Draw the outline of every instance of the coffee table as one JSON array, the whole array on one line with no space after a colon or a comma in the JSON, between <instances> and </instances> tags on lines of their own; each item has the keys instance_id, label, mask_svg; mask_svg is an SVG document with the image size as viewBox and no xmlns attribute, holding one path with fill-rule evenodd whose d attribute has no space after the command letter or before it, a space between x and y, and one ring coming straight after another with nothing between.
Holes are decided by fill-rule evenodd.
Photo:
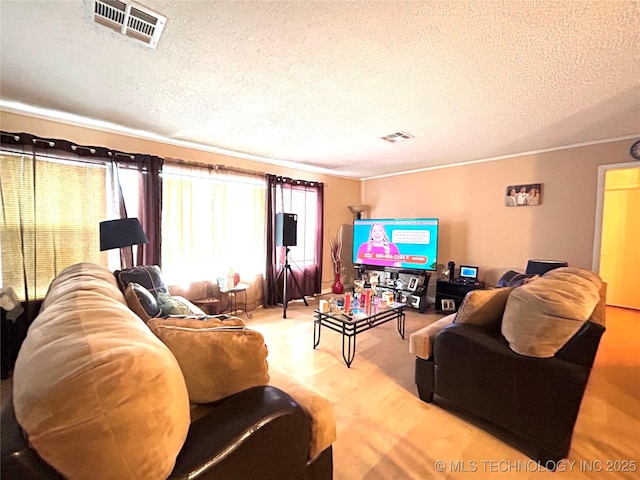
<instances>
[{"instance_id":1,"label":"coffee table","mask_svg":"<svg viewBox=\"0 0 640 480\"><path fill-rule=\"evenodd\" d=\"M325 327L342 334L342 355L348 369L355 358L356 348L356 334L363 332L393 320L397 320L397 331L404 340L405 326L405 322L404 303L394 303L389 306L385 304L376 307L372 306L370 311L366 312L362 311L349 316L338 312L330 312L324 313L319 310L314 310L314 349L318 346L320 341L321 327Z\"/></svg>"}]
</instances>

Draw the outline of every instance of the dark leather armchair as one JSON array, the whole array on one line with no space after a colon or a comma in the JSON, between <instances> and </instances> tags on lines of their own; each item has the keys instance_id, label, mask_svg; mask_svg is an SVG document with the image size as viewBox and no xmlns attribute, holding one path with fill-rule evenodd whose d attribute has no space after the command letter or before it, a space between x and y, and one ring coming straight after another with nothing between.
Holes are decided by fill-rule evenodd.
<instances>
[{"instance_id":1,"label":"dark leather armchair","mask_svg":"<svg viewBox=\"0 0 640 480\"><path fill-rule=\"evenodd\" d=\"M478 418L481 426L545 466L553 468L556 461L567 456L580 406L601 337L604 331L604 296L601 290L601 298L596 311L553 357L543 358L520 355L512 350L500 330L500 326L484 327L467 323L453 323L441 329L433 338L433 345L429 359L416 357L415 380L420 398L424 401L459 410Z\"/></svg>"},{"instance_id":2,"label":"dark leather armchair","mask_svg":"<svg viewBox=\"0 0 640 480\"><path fill-rule=\"evenodd\" d=\"M548 359L526 357L513 352L504 338L498 332L488 332L477 326L465 324L451 324L436 335L432 359L426 360L416 358L415 378L420 398L429 403L438 397L509 432L514 445L532 458L544 464L549 460L556 461L567 456L576 419L600 338L604 330L604 326L587 321L584 326L556 356Z\"/></svg>"}]
</instances>

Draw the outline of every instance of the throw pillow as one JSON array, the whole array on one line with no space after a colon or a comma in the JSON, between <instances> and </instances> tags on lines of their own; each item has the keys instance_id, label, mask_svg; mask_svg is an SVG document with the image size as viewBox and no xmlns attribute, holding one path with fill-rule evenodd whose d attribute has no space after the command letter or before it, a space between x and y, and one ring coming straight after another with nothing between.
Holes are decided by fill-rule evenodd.
<instances>
[{"instance_id":1,"label":"throw pillow","mask_svg":"<svg viewBox=\"0 0 640 480\"><path fill-rule=\"evenodd\" d=\"M501 323L507 299L515 287L504 287L495 289L481 290L473 290L466 295L455 317L454 323L465 323L483 327L498 327Z\"/></svg>"},{"instance_id":2,"label":"throw pillow","mask_svg":"<svg viewBox=\"0 0 640 480\"><path fill-rule=\"evenodd\" d=\"M523 355L542 358L553 357L591 316L600 299L601 281L597 275L586 270L570 268L557 268L541 277L514 290L508 298L502 322L502 333L509 343L512 350Z\"/></svg>"},{"instance_id":3,"label":"throw pillow","mask_svg":"<svg viewBox=\"0 0 640 480\"><path fill-rule=\"evenodd\" d=\"M141 318L145 322L151 318L157 317L161 314L161 310L154 296L144 287L134 282L128 284L125 293L125 297L128 307Z\"/></svg>"},{"instance_id":4,"label":"throw pillow","mask_svg":"<svg viewBox=\"0 0 640 480\"><path fill-rule=\"evenodd\" d=\"M192 315L203 316L207 314L200 308L185 298L181 296L175 296L174 294L173 298L178 304L177 310L179 310L186 313L179 313L179 315Z\"/></svg>"},{"instance_id":5,"label":"throw pillow","mask_svg":"<svg viewBox=\"0 0 640 480\"><path fill-rule=\"evenodd\" d=\"M165 293L159 292L156 296L159 308L161 308L162 316L177 315L187 315L191 312L184 310L183 306L169 294Z\"/></svg>"},{"instance_id":6,"label":"throw pillow","mask_svg":"<svg viewBox=\"0 0 640 480\"><path fill-rule=\"evenodd\" d=\"M148 265L144 266L139 266L114 272L123 293L129 283L134 282L143 286L156 297L158 293L168 293L168 290L162 279L160 268L156 265Z\"/></svg>"},{"instance_id":7,"label":"throw pillow","mask_svg":"<svg viewBox=\"0 0 640 480\"><path fill-rule=\"evenodd\" d=\"M267 357L268 352L262 334L254 330L248 329L236 319L220 320L214 318L201 321L195 320L170 319L166 320L152 319L147 324L150 328L171 351L177 360L184 377L191 403L209 403L255 386L267 385L269 380Z\"/></svg>"},{"instance_id":8,"label":"throw pillow","mask_svg":"<svg viewBox=\"0 0 640 480\"><path fill-rule=\"evenodd\" d=\"M167 293L158 293L156 298L159 307L161 311L161 315L165 317L173 315L186 315L190 316L197 315L206 315L203 311L187 300L179 296L173 296Z\"/></svg>"}]
</instances>

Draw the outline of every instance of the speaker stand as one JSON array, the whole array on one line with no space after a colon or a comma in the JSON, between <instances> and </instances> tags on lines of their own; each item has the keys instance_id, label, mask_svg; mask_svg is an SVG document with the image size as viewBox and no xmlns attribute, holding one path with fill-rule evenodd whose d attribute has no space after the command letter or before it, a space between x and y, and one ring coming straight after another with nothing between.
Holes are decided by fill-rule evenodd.
<instances>
[{"instance_id":1,"label":"speaker stand","mask_svg":"<svg viewBox=\"0 0 640 480\"><path fill-rule=\"evenodd\" d=\"M283 286L283 318L287 319L286 318L286 313L288 301L287 298L287 279L290 274L294 284L301 296L304 302L305 306L309 306L306 299L293 274L289 262L289 253L290 249L287 245L285 248L285 263L276 278L276 285L282 273L284 273Z\"/></svg>"}]
</instances>

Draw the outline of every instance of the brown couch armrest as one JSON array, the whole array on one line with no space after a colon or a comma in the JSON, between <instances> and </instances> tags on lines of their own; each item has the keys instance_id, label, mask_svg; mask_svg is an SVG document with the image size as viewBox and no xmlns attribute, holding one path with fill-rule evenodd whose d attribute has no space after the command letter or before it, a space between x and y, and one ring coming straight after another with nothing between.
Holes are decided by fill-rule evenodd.
<instances>
[{"instance_id":1,"label":"brown couch armrest","mask_svg":"<svg viewBox=\"0 0 640 480\"><path fill-rule=\"evenodd\" d=\"M556 353L556 357L569 362L581 365L587 368L591 368L595 358L601 337L605 330L604 326L598 323L587 321L575 335Z\"/></svg>"}]
</instances>

